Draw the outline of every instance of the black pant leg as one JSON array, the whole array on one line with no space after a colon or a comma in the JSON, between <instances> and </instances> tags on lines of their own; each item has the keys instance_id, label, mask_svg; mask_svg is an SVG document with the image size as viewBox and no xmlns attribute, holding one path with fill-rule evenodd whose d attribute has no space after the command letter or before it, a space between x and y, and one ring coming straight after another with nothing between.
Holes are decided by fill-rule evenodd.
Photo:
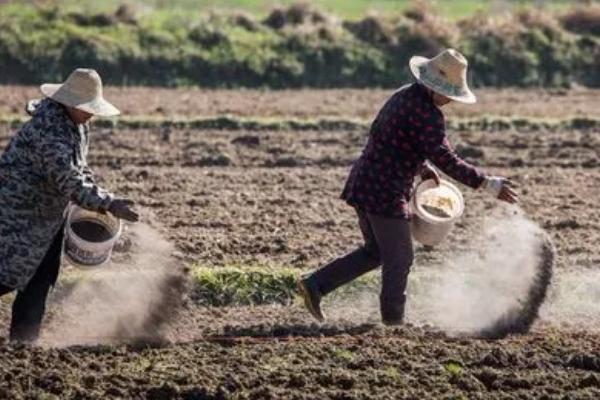
<instances>
[{"instance_id":1,"label":"black pant leg","mask_svg":"<svg viewBox=\"0 0 600 400\"><path fill-rule=\"evenodd\" d=\"M29 342L34 341L38 338L41 325L46 307L46 300L51 287L55 284L60 267L63 239L63 230L61 229L54 239L50 247L36 272L24 290L18 292L12 307L12 316L10 332L10 340L15 341L24 341Z\"/></svg>"},{"instance_id":2,"label":"black pant leg","mask_svg":"<svg viewBox=\"0 0 600 400\"><path fill-rule=\"evenodd\" d=\"M364 245L345 255L335 259L320 269L314 272L308 279L312 280L319 289L321 295L325 295L346 284L354 280L360 276L376 268L381 264L377 244L370 224L366 215L361 212L357 212L359 225L364 241Z\"/></svg>"},{"instance_id":3,"label":"black pant leg","mask_svg":"<svg viewBox=\"0 0 600 400\"><path fill-rule=\"evenodd\" d=\"M409 221L400 219L388 218L369 214L368 218L376 239L382 262L382 287L380 297L380 302L382 318L385 323L396 324L403 321L406 298L405 292L406 290L408 277L413 260L413 247Z\"/></svg>"}]
</instances>

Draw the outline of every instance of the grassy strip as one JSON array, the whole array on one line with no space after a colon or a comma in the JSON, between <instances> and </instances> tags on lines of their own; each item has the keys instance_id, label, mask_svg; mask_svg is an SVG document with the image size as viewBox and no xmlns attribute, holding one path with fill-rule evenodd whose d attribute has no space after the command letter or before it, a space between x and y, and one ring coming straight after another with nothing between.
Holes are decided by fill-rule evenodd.
<instances>
[{"instance_id":1,"label":"grassy strip","mask_svg":"<svg viewBox=\"0 0 600 400\"><path fill-rule=\"evenodd\" d=\"M273 304L290 305L297 296L297 280L304 271L292 268L255 266L251 267L238 267L234 266L222 267L215 267L195 266L190 271L191 285L190 297L195 303L206 306L254 305ZM340 288L326 297L326 303L355 297L360 294L378 287L380 278L378 273L371 273L363 276L349 284Z\"/></svg>"},{"instance_id":2,"label":"grassy strip","mask_svg":"<svg viewBox=\"0 0 600 400\"><path fill-rule=\"evenodd\" d=\"M195 267L190 271L191 283L190 298L197 304L208 306L244 305L277 304L289 304L294 300L296 289L296 280L299 275L297 270L286 268L273 269L226 267L219 268L203 267Z\"/></svg>"},{"instance_id":3,"label":"grassy strip","mask_svg":"<svg viewBox=\"0 0 600 400\"><path fill-rule=\"evenodd\" d=\"M204 306L213 306L218 307L236 305L290 304L294 301L296 294L296 280L300 275L300 271L292 268L260 266L240 267L236 266L216 267L194 266L189 269L189 298L196 304ZM112 275L105 275L101 269L86 271L71 269L66 273L62 274L58 283L56 296L60 297L66 295L80 283L84 282L91 283L100 282Z\"/></svg>"},{"instance_id":4,"label":"grassy strip","mask_svg":"<svg viewBox=\"0 0 600 400\"><path fill-rule=\"evenodd\" d=\"M301 272L297 269L282 267L255 266L245 267L232 266L218 267L192 266L189 271L189 297L194 303L205 306L251 305L274 304L289 304L294 300L296 291L296 281ZM80 283L98 283L113 276L111 272L100 269L85 271L77 269L71 269L62 274L57 285L57 291L56 296L60 297L66 295Z\"/></svg>"},{"instance_id":5,"label":"grassy strip","mask_svg":"<svg viewBox=\"0 0 600 400\"><path fill-rule=\"evenodd\" d=\"M189 297L195 304L216 307L245 305L246 306L273 304L289 305L294 302L297 296L296 281L304 271L292 268L280 266L230 266L220 267L192 266L189 272ZM61 275L57 289L56 296L66 295L79 283L84 281L89 282L101 281L103 277L103 270L88 271L72 270ZM375 287L379 281L379 274L368 274L341 288L327 298L328 302L349 297Z\"/></svg>"},{"instance_id":6,"label":"grassy strip","mask_svg":"<svg viewBox=\"0 0 600 400\"><path fill-rule=\"evenodd\" d=\"M292 0L205 0L201 2L194 0L174 0L167 2L156 0L144 0L144 6L155 10L154 12L170 16L174 14L193 19L195 15L189 11L209 12L215 9L226 10L237 9L249 12L255 15L264 17L268 10L281 5L288 6L298 1ZM385 0L311 0L312 3L327 11L345 18L358 19L370 12L377 12L382 14L399 13L407 10L415 3L411 0L397 0L393 1ZM488 11L493 4L490 0L455 0L451 2L437 2L436 7L442 15L455 19L468 17L477 12ZM89 13L111 12L125 2L122 0L105 0L101 1L81 0L53 0L64 9ZM555 9L566 8L569 4L569 0L554 0L544 3L544 7ZM515 8L532 5L533 1L527 0L516 3Z\"/></svg>"},{"instance_id":7,"label":"grassy strip","mask_svg":"<svg viewBox=\"0 0 600 400\"><path fill-rule=\"evenodd\" d=\"M470 80L474 86L564 87L576 82L588 86L600 87L600 7L594 4L559 13L528 9L490 15L477 14L463 21L449 21L436 14L440 7L428 7L424 2L398 13L386 13L380 16L368 15L359 20L341 20L306 3L272 10L261 21L253 16L234 12L201 14L191 11L179 16L163 12L140 13L125 7L110 13L90 14L67 11L59 3L36 7L31 4L0 4L0 83L38 84L42 81L61 81L76 67L85 66L97 69L107 84L122 85L295 88L300 87L392 87L412 79L407 64L412 55L432 56L447 46L459 49L469 58ZM447 2L456 11L457 1Z\"/></svg>"},{"instance_id":8,"label":"grassy strip","mask_svg":"<svg viewBox=\"0 0 600 400\"><path fill-rule=\"evenodd\" d=\"M371 121L348 118L326 118L310 119L276 118L244 118L229 116L221 117L205 117L190 119L167 119L144 117L121 118L110 120L98 120L94 122L94 127L109 129L183 129L208 130L273 131L279 130L292 131L306 131L310 130L333 131L365 130L369 128ZM556 119L545 119L533 118L484 116L470 119L451 119L447 121L447 129L462 131L497 131L516 130L520 131L595 130L600 129L600 118L594 117L576 117ZM21 116L0 116L0 126L7 126L11 129L16 129L28 119Z\"/></svg>"}]
</instances>

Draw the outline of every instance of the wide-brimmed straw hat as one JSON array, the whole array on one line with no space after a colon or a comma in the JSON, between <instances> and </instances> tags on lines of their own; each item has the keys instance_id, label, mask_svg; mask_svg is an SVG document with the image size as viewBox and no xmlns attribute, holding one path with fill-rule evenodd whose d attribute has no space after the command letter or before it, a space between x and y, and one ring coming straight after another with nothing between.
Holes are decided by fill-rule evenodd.
<instances>
[{"instance_id":1,"label":"wide-brimmed straw hat","mask_svg":"<svg viewBox=\"0 0 600 400\"><path fill-rule=\"evenodd\" d=\"M91 69L78 68L72 72L65 82L61 84L44 84L40 86L41 92L46 96L64 105L71 107L99 116L107 117L119 115L120 111L114 106L103 98L102 82L100 76L95 70Z\"/></svg>"},{"instance_id":2,"label":"wide-brimmed straw hat","mask_svg":"<svg viewBox=\"0 0 600 400\"><path fill-rule=\"evenodd\" d=\"M471 104L476 102L476 97L469 88L467 82L467 69L468 63L465 57L459 51L452 49L447 49L431 59L414 55L409 62L410 69L412 73L418 81L435 92L459 102Z\"/></svg>"}]
</instances>

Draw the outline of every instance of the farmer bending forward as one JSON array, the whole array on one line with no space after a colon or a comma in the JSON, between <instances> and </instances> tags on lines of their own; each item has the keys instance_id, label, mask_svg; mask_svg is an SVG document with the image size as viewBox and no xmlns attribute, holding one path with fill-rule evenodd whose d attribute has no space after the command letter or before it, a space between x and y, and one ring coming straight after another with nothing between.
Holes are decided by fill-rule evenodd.
<instances>
[{"instance_id":1,"label":"farmer bending forward","mask_svg":"<svg viewBox=\"0 0 600 400\"><path fill-rule=\"evenodd\" d=\"M422 179L440 179L437 173L425 160L430 161L452 178L475 189L480 188L490 192L493 196L510 203L517 202L517 194L509 187L510 182L504 178L487 176L457 156L446 138L444 116L439 108L453 101L472 104L477 100L466 83L467 61L457 50L447 49L432 59L414 56L410 61L410 69L418 82L403 87L394 93L379 112L371 127L367 144L358 160L354 163L341 197L356 210L364 244L349 254L336 259L307 277L300 279L298 286L308 309L316 319L325 320L320 305L321 297L382 264L382 286L380 296L380 308L383 322L388 325L400 324L403 320L406 296L407 279L413 260L413 250L410 226L409 200L415 176L420 172Z\"/></svg>"},{"instance_id":2,"label":"farmer bending forward","mask_svg":"<svg viewBox=\"0 0 600 400\"><path fill-rule=\"evenodd\" d=\"M118 116L119 110L102 98L102 82L96 71L89 69L76 69L63 84L45 84L40 87L46 98L40 101L33 101L28 104L27 111L32 117L11 140L0 160L0 296L18 289L13 305L9 339L19 341L35 341L38 336L49 289L55 284L59 272L63 240L64 212L70 201L90 210L111 213L117 217L136 222L138 215L130 208L133 202L122 199L114 199L112 195L95 184L91 170L87 166L86 158L88 150L88 121L94 116Z\"/></svg>"}]
</instances>

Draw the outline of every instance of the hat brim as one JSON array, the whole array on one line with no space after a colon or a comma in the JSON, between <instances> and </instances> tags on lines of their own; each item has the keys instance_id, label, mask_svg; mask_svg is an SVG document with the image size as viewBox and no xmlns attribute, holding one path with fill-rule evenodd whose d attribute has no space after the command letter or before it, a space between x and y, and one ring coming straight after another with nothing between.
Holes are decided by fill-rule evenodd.
<instances>
[{"instance_id":1,"label":"hat brim","mask_svg":"<svg viewBox=\"0 0 600 400\"><path fill-rule=\"evenodd\" d=\"M474 104L477 100L475 95L466 85L462 89L463 93L461 95L457 95L450 93L446 90L428 79L422 75L421 70L422 68L426 68L426 64L431 60L427 58L419 56L413 56L409 62L409 67L414 77L421 83L435 92L455 101L467 104Z\"/></svg>"},{"instance_id":2,"label":"hat brim","mask_svg":"<svg viewBox=\"0 0 600 400\"><path fill-rule=\"evenodd\" d=\"M78 109L100 117L111 117L120 115L120 111L113 105L100 96L92 101L85 102L79 101L76 96L64 90L61 90L63 86L62 84L44 84L39 87L42 94L64 105Z\"/></svg>"}]
</instances>

